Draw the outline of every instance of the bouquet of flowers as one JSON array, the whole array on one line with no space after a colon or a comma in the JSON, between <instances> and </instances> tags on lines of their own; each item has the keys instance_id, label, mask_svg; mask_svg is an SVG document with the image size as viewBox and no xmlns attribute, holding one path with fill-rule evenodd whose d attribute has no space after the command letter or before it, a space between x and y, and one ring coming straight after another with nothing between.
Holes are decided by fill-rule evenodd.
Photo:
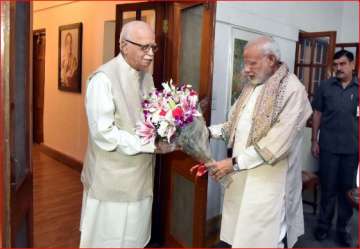
<instances>
[{"instance_id":1,"label":"bouquet of flowers","mask_svg":"<svg viewBox=\"0 0 360 249\"><path fill-rule=\"evenodd\" d=\"M162 84L164 90L158 90L154 88L149 95L144 96L142 103L144 118L144 122L138 123L136 127L136 133L144 144L160 139L165 140L169 143L174 143L179 146L182 150L200 163L192 168L192 171L196 171L197 176L205 175L207 171L205 163L213 161L211 154L209 143L209 135L207 127L203 117L198 107L198 95L196 91L192 89L191 85L183 85L179 87L175 87L171 81ZM226 187L230 182L228 177L223 177L222 184Z\"/></svg>"}]
</instances>

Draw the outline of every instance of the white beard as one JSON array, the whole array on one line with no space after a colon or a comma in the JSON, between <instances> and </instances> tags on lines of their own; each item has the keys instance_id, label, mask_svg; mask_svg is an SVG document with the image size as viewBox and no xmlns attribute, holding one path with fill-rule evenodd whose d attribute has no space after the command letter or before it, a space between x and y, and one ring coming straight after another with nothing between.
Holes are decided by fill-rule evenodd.
<instances>
[{"instance_id":1,"label":"white beard","mask_svg":"<svg viewBox=\"0 0 360 249\"><path fill-rule=\"evenodd\" d=\"M257 79L252 79L254 80L249 80L250 83L255 86L262 84L264 81L261 81Z\"/></svg>"},{"instance_id":2,"label":"white beard","mask_svg":"<svg viewBox=\"0 0 360 249\"><path fill-rule=\"evenodd\" d=\"M261 75L261 78L258 77L254 79L249 79L249 82L253 85L255 86L260 85L264 83L270 78L272 74L270 72L266 72L265 75Z\"/></svg>"}]
</instances>

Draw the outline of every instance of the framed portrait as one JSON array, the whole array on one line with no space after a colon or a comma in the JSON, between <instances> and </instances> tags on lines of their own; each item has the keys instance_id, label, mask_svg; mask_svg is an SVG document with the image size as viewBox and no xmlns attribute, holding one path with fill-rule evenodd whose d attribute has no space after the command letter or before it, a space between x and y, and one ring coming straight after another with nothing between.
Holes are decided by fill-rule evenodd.
<instances>
[{"instance_id":1,"label":"framed portrait","mask_svg":"<svg viewBox=\"0 0 360 249\"><path fill-rule=\"evenodd\" d=\"M82 62L81 63L82 55L82 23L77 23L75 24L65 25L59 27L59 43L58 66L58 89L63 91L76 92L81 93L81 84Z\"/></svg>"}]
</instances>

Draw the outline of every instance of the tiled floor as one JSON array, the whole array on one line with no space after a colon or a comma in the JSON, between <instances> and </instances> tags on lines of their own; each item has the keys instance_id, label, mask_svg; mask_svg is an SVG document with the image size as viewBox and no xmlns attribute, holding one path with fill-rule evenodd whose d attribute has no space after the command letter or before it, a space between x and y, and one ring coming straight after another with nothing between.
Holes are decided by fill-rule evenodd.
<instances>
[{"instance_id":1,"label":"tiled floor","mask_svg":"<svg viewBox=\"0 0 360 249\"><path fill-rule=\"evenodd\" d=\"M320 242L315 239L313 233L317 223L317 218L307 206L304 206L305 234L300 237L299 241L296 243L295 247L300 248L338 248L342 246L335 241L336 237L335 231L333 228L330 232L330 236L325 240ZM356 247L356 241L358 241L358 213L354 211L354 215L351 221L349 228L353 238L353 246L351 247Z\"/></svg>"}]
</instances>

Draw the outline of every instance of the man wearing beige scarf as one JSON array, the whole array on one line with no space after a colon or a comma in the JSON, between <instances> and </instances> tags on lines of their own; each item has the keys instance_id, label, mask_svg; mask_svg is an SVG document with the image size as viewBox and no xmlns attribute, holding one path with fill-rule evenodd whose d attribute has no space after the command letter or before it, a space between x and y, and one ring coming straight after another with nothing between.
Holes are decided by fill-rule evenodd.
<instances>
[{"instance_id":1,"label":"man wearing beige scarf","mask_svg":"<svg viewBox=\"0 0 360 249\"><path fill-rule=\"evenodd\" d=\"M224 139L233 150L233 157L207 165L212 168L211 175L215 180L219 180L225 175L231 175L233 182L225 190L220 239L235 248L268 247L283 247L284 243L291 248L304 230L301 196L301 165L299 165L299 157L295 152L301 143L302 131L312 111L305 88L295 75L289 72L287 65L281 62L279 48L275 41L269 37L260 37L248 43L244 50L244 73L249 82L245 86L240 96L230 110L229 118L226 123L209 127L212 137ZM295 158L295 163L289 164L290 158Z\"/></svg>"}]
</instances>

